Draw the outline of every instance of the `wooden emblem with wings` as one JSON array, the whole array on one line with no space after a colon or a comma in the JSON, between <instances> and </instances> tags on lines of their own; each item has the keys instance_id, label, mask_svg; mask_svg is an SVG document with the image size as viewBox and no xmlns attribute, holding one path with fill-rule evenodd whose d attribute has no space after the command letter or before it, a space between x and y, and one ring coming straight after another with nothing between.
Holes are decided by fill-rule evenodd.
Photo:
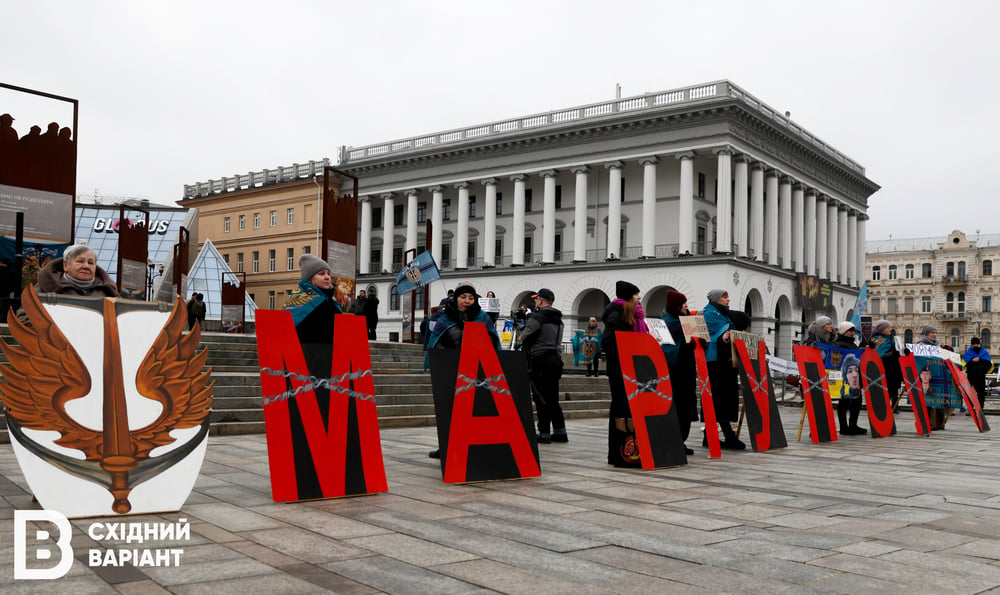
<instances>
[{"instance_id":1,"label":"wooden emblem with wings","mask_svg":"<svg viewBox=\"0 0 1000 595\"><path fill-rule=\"evenodd\" d=\"M138 368L134 383L139 396L157 403L163 408L153 422L132 430L129 425L118 311L135 302L109 298L102 299L104 325L101 429L89 428L67 414L67 403L88 396L94 383L83 359L46 310L32 286L22 293L23 308L31 324L22 323L14 314L7 317L16 346L0 339L0 347L9 363L1 365L0 397L5 405L7 422L12 437L34 454L70 474L107 487L113 497L112 511L122 515L133 509L128 496L136 486L178 463L207 435L214 382L210 380L211 368L205 369L207 350L198 350L200 331L198 327L184 335L186 316L182 299L177 301ZM61 435L53 444L84 453L85 461L46 448L29 437L23 429L55 431ZM149 457L152 450L175 443L170 431L200 427L198 438L159 456Z\"/></svg>"}]
</instances>

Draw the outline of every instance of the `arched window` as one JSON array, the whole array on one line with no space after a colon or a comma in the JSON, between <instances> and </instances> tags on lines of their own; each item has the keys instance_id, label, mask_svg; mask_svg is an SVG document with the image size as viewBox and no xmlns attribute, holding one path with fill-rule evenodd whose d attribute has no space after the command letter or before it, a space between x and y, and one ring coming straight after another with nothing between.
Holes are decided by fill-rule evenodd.
<instances>
[{"instance_id":1,"label":"arched window","mask_svg":"<svg viewBox=\"0 0 1000 595\"><path fill-rule=\"evenodd\" d=\"M992 276L992 260L984 260L982 264L982 276Z\"/></svg>"},{"instance_id":2,"label":"arched window","mask_svg":"<svg viewBox=\"0 0 1000 595\"><path fill-rule=\"evenodd\" d=\"M957 312L960 314L964 314L965 310L965 292L959 292L957 298Z\"/></svg>"},{"instance_id":3,"label":"arched window","mask_svg":"<svg viewBox=\"0 0 1000 595\"><path fill-rule=\"evenodd\" d=\"M954 311L954 295L951 291L946 294L946 312L950 313Z\"/></svg>"},{"instance_id":4,"label":"arched window","mask_svg":"<svg viewBox=\"0 0 1000 595\"><path fill-rule=\"evenodd\" d=\"M880 280L881 276L881 267L877 265L872 267L872 281L876 281Z\"/></svg>"},{"instance_id":5,"label":"arched window","mask_svg":"<svg viewBox=\"0 0 1000 595\"><path fill-rule=\"evenodd\" d=\"M932 278L932 263L922 263L922 278Z\"/></svg>"},{"instance_id":6,"label":"arched window","mask_svg":"<svg viewBox=\"0 0 1000 595\"><path fill-rule=\"evenodd\" d=\"M912 344L913 342L913 330L911 329L906 329L904 333L904 342L907 344Z\"/></svg>"},{"instance_id":7,"label":"arched window","mask_svg":"<svg viewBox=\"0 0 1000 595\"><path fill-rule=\"evenodd\" d=\"M397 286L394 284L390 286L389 293L390 297L389 308L390 310L395 311L400 309L400 297L397 292Z\"/></svg>"},{"instance_id":8,"label":"arched window","mask_svg":"<svg viewBox=\"0 0 1000 595\"><path fill-rule=\"evenodd\" d=\"M954 276L955 272L955 266L954 262L947 262L946 265L946 276L950 276L948 277Z\"/></svg>"},{"instance_id":9,"label":"arched window","mask_svg":"<svg viewBox=\"0 0 1000 595\"><path fill-rule=\"evenodd\" d=\"M966 265L965 261L959 261L958 264L957 276L960 278L965 278L966 274Z\"/></svg>"},{"instance_id":10,"label":"arched window","mask_svg":"<svg viewBox=\"0 0 1000 595\"><path fill-rule=\"evenodd\" d=\"M905 267L905 279L914 279L915 275L915 268L913 264L906 264Z\"/></svg>"},{"instance_id":11,"label":"arched window","mask_svg":"<svg viewBox=\"0 0 1000 595\"><path fill-rule=\"evenodd\" d=\"M897 265L889 265L888 270L888 280L896 280L898 276L897 271Z\"/></svg>"},{"instance_id":12,"label":"arched window","mask_svg":"<svg viewBox=\"0 0 1000 595\"><path fill-rule=\"evenodd\" d=\"M951 340L950 344L955 350L960 352L964 350L961 349L960 336L960 332L958 328L952 329L950 334Z\"/></svg>"},{"instance_id":13,"label":"arched window","mask_svg":"<svg viewBox=\"0 0 1000 595\"><path fill-rule=\"evenodd\" d=\"M981 329L981 335L980 340L981 338L982 347L987 350L991 348L990 344L991 340L991 331L988 329Z\"/></svg>"}]
</instances>

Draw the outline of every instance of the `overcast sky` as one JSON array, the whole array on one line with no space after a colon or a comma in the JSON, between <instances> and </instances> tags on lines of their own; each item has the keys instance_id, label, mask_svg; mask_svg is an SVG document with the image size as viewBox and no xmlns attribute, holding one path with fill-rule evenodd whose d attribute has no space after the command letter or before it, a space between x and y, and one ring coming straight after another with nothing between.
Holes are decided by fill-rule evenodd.
<instances>
[{"instance_id":1,"label":"overcast sky","mask_svg":"<svg viewBox=\"0 0 1000 595\"><path fill-rule=\"evenodd\" d=\"M701 2L513 1L373 2L216 0L70 1L5 2L0 40L0 82L79 99L78 193L143 197L167 205L181 198L184 184L327 157L336 163L340 144L357 146L613 98L617 82L624 97L728 78L860 163L882 189L870 198L868 239L944 236L954 229L998 233L996 198L1000 51L995 42L1000 2L976 1ZM50 101L23 103L0 89L0 112L15 111L15 126L22 135L33 124L70 121L65 105Z\"/></svg>"}]
</instances>

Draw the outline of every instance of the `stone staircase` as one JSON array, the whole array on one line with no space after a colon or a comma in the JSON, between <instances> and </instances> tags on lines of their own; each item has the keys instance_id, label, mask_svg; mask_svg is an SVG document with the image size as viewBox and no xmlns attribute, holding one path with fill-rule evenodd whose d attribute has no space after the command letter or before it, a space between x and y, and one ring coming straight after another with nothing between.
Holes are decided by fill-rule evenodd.
<instances>
[{"instance_id":1,"label":"stone staircase","mask_svg":"<svg viewBox=\"0 0 1000 595\"><path fill-rule=\"evenodd\" d=\"M210 417L211 433L216 435L264 433L264 417L255 336L205 332L201 336L202 345L208 348L207 365L212 367L215 384L213 410ZM370 342L370 346L380 427L407 427L435 425L430 374L423 371L424 353L420 346L396 343ZM610 398L606 377L590 378L571 366L571 357L567 355L567 368L560 385L562 405L567 418L603 417L607 415ZM6 426L0 415L0 442L8 442ZM0 337L10 341L10 334L5 324L0 329Z\"/></svg>"}]
</instances>

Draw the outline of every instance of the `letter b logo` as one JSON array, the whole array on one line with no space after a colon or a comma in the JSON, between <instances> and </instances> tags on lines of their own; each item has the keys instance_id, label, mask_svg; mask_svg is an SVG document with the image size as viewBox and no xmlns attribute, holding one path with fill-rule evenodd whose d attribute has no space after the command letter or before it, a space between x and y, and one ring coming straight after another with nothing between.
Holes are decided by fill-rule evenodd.
<instances>
[{"instance_id":1,"label":"letter b logo","mask_svg":"<svg viewBox=\"0 0 1000 595\"><path fill-rule=\"evenodd\" d=\"M70 544L72 528L67 518L59 512L47 510L15 510L14 522L14 578L18 580L25 579L32 580L57 579L67 574L73 564L73 553ZM55 545L58 549L60 558L55 566L48 568L27 568L27 525L28 521L44 521L55 525L59 533ZM53 552L46 547L35 547L35 560L50 560ZM33 542L39 544L49 539L49 532L38 528L34 534Z\"/></svg>"}]
</instances>

